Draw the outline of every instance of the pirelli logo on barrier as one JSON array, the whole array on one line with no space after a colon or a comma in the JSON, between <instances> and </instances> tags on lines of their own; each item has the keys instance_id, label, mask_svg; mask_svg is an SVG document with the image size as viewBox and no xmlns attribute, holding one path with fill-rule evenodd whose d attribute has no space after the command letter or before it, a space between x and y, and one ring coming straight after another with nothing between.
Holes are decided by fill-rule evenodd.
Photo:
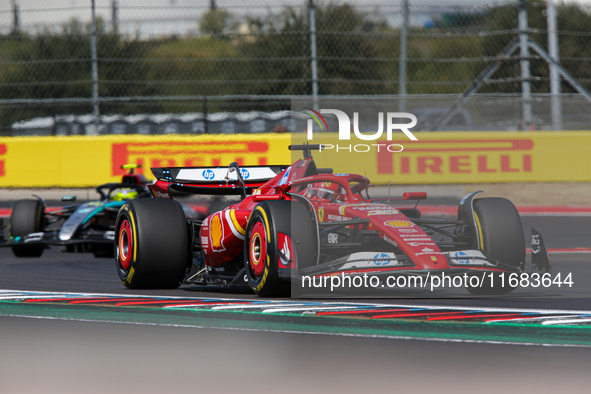
<instances>
[{"instance_id":1,"label":"pirelli logo on barrier","mask_svg":"<svg viewBox=\"0 0 591 394\"><path fill-rule=\"evenodd\" d=\"M433 175L492 174L529 173L533 171L532 153L534 146L533 140L528 138L522 139L486 139L471 140L467 139L416 141L406 144L403 152L392 153L385 149L377 151L377 175L420 175L429 174Z\"/></svg>"},{"instance_id":2,"label":"pirelli logo on barrier","mask_svg":"<svg viewBox=\"0 0 591 394\"><path fill-rule=\"evenodd\" d=\"M111 176L124 175L126 170L121 170L121 165L128 163L141 164L143 168L138 169L138 173L150 174L150 167L206 167L225 166L232 162L236 162L240 165L267 165L270 147L268 142L256 141L241 141L237 139L229 141L161 142L140 142L112 143L112 157Z\"/></svg>"}]
</instances>

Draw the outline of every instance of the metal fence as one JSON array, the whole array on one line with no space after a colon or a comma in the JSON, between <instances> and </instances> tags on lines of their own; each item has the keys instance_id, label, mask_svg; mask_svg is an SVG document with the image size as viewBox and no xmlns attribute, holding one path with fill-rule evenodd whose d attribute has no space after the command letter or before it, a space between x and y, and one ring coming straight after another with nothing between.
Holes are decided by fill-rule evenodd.
<instances>
[{"instance_id":1,"label":"metal fence","mask_svg":"<svg viewBox=\"0 0 591 394\"><path fill-rule=\"evenodd\" d=\"M245 118L256 112L271 113L290 109L290 98L302 96L367 95L399 98L399 106L407 110L452 115L468 111L474 129L500 129L489 125L507 123L502 129L587 128L591 85L591 7L574 3L557 3L555 20L546 1L453 0L445 1L423 0L278 1L258 0L244 1L140 0L11 0L0 3L0 133L6 135L27 133L26 124L46 124L45 133L62 134L60 126L73 118L66 134L129 133L139 132L132 119L155 117L182 118L182 114L196 114L206 126L178 126L179 132L214 132L207 127L210 117L218 113L242 114ZM503 117L508 107L521 109L508 119ZM154 126L156 134L175 129ZM499 120L481 114L490 112L499 115ZM265 131L273 131L274 125L266 122ZM559 44L553 52L552 36ZM475 104L487 102L488 109Z\"/></svg>"}]
</instances>

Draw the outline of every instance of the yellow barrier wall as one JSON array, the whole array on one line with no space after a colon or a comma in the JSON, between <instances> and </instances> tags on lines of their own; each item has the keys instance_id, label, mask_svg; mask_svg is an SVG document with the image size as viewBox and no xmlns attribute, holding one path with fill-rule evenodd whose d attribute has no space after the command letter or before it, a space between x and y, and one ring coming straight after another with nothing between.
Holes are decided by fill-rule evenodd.
<instances>
[{"instance_id":1,"label":"yellow barrier wall","mask_svg":"<svg viewBox=\"0 0 591 394\"><path fill-rule=\"evenodd\" d=\"M402 184L525 182L591 181L591 132L587 131L575 132L453 132L413 133L419 141L411 141L405 137L392 141L339 141L339 152L334 148L315 156L319 167L330 167L339 172L351 172L366 175L376 184L391 182ZM374 145L368 153L348 153L347 147L357 145L357 150L366 150L360 143L366 145L379 144L399 144L403 146L402 152L388 152L385 146L380 147L379 153ZM332 139L329 135L314 134L314 143L326 143L336 145L336 134ZM399 150L399 146L393 146L391 150Z\"/></svg>"},{"instance_id":2,"label":"yellow barrier wall","mask_svg":"<svg viewBox=\"0 0 591 394\"><path fill-rule=\"evenodd\" d=\"M120 182L121 176L125 171L120 168L123 163L138 163L144 166L138 172L142 173L149 179L153 178L150 167L165 166L225 166L234 161L244 165L275 164L289 164L289 156L287 148L290 140L289 135L231 135L209 136L109 136L87 137L9 137L0 139L0 187L90 187L109 182Z\"/></svg>"},{"instance_id":3,"label":"yellow barrier wall","mask_svg":"<svg viewBox=\"0 0 591 394\"><path fill-rule=\"evenodd\" d=\"M591 131L577 132L539 132L415 133L419 142L401 138L396 141L341 141L339 146L346 147L357 143L400 144L405 148L402 152L390 153L383 146L379 153L375 147L368 152L347 153L346 148L337 153L334 149L314 154L319 167L332 167L337 172L352 172L368 175L374 184L393 182L401 184L440 183L591 181ZM244 165L275 164L290 164L291 158L287 147L291 141L289 134L273 135L169 136L36 137L12 137L0 138L0 187L89 187L108 182L118 182L124 171L119 167L127 162L144 164L143 173L149 178L153 177L148 167L157 166L224 166L234 161ZM312 143L334 143L335 136L316 134ZM301 158L301 152L294 152L293 157Z\"/></svg>"}]
</instances>

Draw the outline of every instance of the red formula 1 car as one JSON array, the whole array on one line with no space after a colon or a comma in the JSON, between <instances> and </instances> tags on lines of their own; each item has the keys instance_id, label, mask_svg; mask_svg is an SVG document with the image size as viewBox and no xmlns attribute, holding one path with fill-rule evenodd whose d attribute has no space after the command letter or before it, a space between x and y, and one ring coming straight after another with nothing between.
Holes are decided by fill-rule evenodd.
<instances>
[{"instance_id":1,"label":"red formula 1 car","mask_svg":"<svg viewBox=\"0 0 591 394\"><path fill-rule=\"evenodd\" d=\"M479 192L466 195L459 204L457 218L450 220L424 218L417 207L400 207L392 204L404 202L391 199L373 199L369 197L370 180L363 175L333 173L333 169L317 168L310 151L320 149L318 145L290 146L290 150L303 150L304 158L288 166L240 166L233 162L228 168L151 168L158 181L149 186L155 199L129 200L119 211L115 231L116 267L121 280L127 288L176 288L182 283L213 284L231 286L249 286L258 295L269 296L287 292L291 283L337 275L344 277L367 276L382 278L414 275L424 277L439 275L480 277L483 281L469 281L466 287L473 294L502 294L513 290L508 284L492 281L494 275L525 272L525 243L521 220L513 204L504 198L474 198ZM175 192L215 195L241 195L241 201L211 214L203 220L187 219L180 204L170 197ZM531 267L538 273L549 272L551 268L541 237L535 232L532 237L540 250ZM426 198L426 193L405 193L400 200L412 201Z\"/></svg>"}]
</instances>

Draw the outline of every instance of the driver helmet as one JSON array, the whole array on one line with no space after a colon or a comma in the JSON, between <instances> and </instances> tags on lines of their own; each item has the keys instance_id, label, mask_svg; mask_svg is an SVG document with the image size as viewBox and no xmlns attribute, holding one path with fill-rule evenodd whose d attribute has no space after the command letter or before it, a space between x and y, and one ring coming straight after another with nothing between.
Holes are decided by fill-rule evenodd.
<instances>
[{"instance_id":1,"label":"driver helmet","mask_svg":"<svg viewBox=\"0 0 591 394\"><path fill-rule=\"evenodd\" d=\"M130 188L122 188L114 190L111 194L111 198L109 198L113 201L122 201L132 199L134 199L138 197L138 191L134 189Z\"/></svg>"},{"instance_id":2,"label":"driver helmet","mask_svg":"<svg viewBox=\"0 0 591 394\"><path fill-rule=\"evenodd\" d=\"M342 195L344 192L342 186L337 183L333 182L319 182L314 184L309 188L307 192L307 196L312 198L315 197L326 200L342 201Z\"/></svg>"}]
</instances>

